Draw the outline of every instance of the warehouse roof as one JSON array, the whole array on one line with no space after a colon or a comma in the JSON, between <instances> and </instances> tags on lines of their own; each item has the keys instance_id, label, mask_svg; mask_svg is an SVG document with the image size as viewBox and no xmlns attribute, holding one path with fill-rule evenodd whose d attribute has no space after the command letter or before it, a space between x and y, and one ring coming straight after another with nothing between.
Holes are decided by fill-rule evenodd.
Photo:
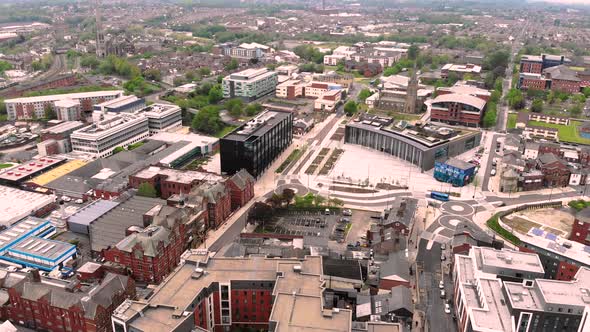
<instances>
[{"instance_id":1,"label":"warehouse roof","mask_svg":"<svg viewBox=\"0 0 590 332\"><path fill-rule=\"evenodd\" d=\"M71 172L87 164L87 162L83 160L72 160L51 170L32 179L29 182L36 184L40 186L43 186Z\"/></svg>"},{"instance_id":2,"label":"warehouse roof","mask_svg":"<svg viewBox=\"0 0 590 332\"><path fill-rule=\"evenodd\" d=\"M99 199L87 205L79 210L74 214L68 218L68 223L74 223L78 224L89 225L106 213L120 204L119 202Z\"/></svg>"}]
</instances>

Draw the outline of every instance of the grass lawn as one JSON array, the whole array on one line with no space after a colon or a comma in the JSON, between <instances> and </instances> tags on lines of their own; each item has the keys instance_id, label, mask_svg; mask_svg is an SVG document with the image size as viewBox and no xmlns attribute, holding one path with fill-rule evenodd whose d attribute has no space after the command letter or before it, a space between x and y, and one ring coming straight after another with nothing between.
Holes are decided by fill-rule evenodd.
<instances>
[{"instance_id":1,"label":"grass lawn","mask_svg":"<svg viewBox=\"0 0 590 332\"><path fill-rule=\"evenodd\" d=\"M518 114L508 114L507 123L507 129L514 129L516 125L517 115Z\"/></svg>"},{"instance_id":2,"label":"grass lawn","mask_svg":"<svg viewBox=\"0 0 590 332\"><path fill-rule=\"evenodd\" d=\"M3 163L1 164L0 165L0 169L8 168L14 166L14 164L7 163Z\"/></svg>"},{"instance_id":3,"label":"grass lawn","mask_svg":"<svg viewBox=\"0 0 590 332\"><path fill-rule=\"evenodd\" d=\"M238 127L232 126L226 126L215 134L214 136L218 138L222 138L223 137Z\"/></svg>"},{"instance_id":4,"label":"grass lawn","mask_svg":"<svg viewBox=\"0 0 590 332\"><path fill-rule=\"evenodd\" d=\"M559 133L558 134L560 141L584 144L590 144L590 139L583 138L579 135L578 128L582 123L578 121L570 121L570 125L566 126L565 125L551 124L546 123L537 121L529 121L528 124L533 126L537 126L549 128L553 128L558 129Z\"/></svg>"}]
</instances>

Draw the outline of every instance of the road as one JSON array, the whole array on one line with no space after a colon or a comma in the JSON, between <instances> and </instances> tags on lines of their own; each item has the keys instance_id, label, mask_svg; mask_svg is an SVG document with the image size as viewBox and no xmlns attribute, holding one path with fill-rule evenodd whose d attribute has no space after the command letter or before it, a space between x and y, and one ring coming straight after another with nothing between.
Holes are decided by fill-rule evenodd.
<instances>
[{"instance_id":1,"label":"road","mask_svg":"<svg viewBox=\"0 0 590 332\"><path fill-rule=\"evenodd\" d=\"M492 140L491 145L486 147L486 151L483 152L489 154L486 166L483 170L484 173L484 177L482 185L483 191L488 191L489 182L491 175L490 173L492 168L492 164L494 159L500 157L500 155L496 153L496 146L498 138L502 136L498 134L494 134Z\"/></svg>"},{"instance_id":2,"label":"road","mask_svg":"<svg viewBox=\"0 0 590 332\"><path fill-rule=\"evenodd\" d=\"M444 306L446 299L452 299L453 285L449 275L442 275L441 262L440 258L442 252L440 244L435 243L430 250L425 249L428 241L422 239L420 242L417 261L420 285L420 304L416 306L421 310L425 312L429 320L430 331L441 331L450 332L457 331L457 327L452 318L452 315L444 312ZM441 298L439 284L443 277L446 295L445 299Z\"/></svg>"}]
</instances>

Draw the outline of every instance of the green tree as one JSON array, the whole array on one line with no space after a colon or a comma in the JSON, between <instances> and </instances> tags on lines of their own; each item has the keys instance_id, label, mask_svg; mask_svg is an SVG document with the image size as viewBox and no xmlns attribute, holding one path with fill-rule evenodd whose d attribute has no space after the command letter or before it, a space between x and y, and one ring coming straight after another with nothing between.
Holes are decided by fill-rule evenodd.
<instances>
[{"instance_id":1,"label":"green tree","mask_svg":"<svg viewBox=\"0 0 590 332\"><path fill-rule=\"evenodd\" d=\"M120 146L116 147L115 147L112 152L113 154L113 155L118 153L124 151L124 148Z\"/></svg>"},{"instance_id":2,"label":"green tree","mask_svg":"<svg viewBox=\"0 0 590 332\"><path fill-rule=\"evenodd\" d=\"M244 111L247 116L253 116L261 112L262 110L262 105L261 105L258 103L252 103L254 104L249 104L245 107Z\"/></svg>"},{"instance_id":3,"label":"green tree","mask_svg":"<svg viewBox=\"0 0 590 332\"><path fill-rule=\"evenodd\" d=\"M6 104L4 103L4 99L0 98L0 115L3 115L7 114Z\"/></svg>"},{"instance_id":4,"label":"green tree","mask_svg":"<svg viewBox=\"0 0 590 332\"><path fill-rule=\"evenodd\" d=\"M215 104L223 99L223 93L222 89L220 85L214 85L210 90L208 94L208 100L210 104Z\"/></svg>"},{"instance_id":5,"label":"green tree","mask_svg":"<svg viewBox=\"0 0 590 332\"><path fill-rule=\"evenodd\" d=\"M344 112L348 115L346 116L351 116L355 114L358 110L358 106L356 102L352 101L349 101L345 104L344 108Z\"/></svg>"},{"instance_id":6,"label":"green tree","mask_svg":"<svg viewBox=\"0 0 590 332\"><path fill-rule=\"evenodd\" d=\"M580 116L582 112L582 108L581 104L574 104L570 109L569 107L569 112L572 117L576 117Z\"/></svg>"},{"instance_id":7,"label":"green tree","mask_svg":"<svg viewBox=\"0 0 590 332\"><path fill-rule=\"evenodd\" d=\"M224 105L225 108L231 116L235 118L239 118L242 114L243 108L243 102L242 100L238 98L227 100Z\"/></svg>"},{"instance_id":8,"label":"green tree","mask_svg":"<svg viewBox=\"0 0 590 332\"><path fill-rule=\"evenodd\" d=\"M488 103L487 108L482 121L483 121L483 125L486 129L487 128L493 127L496 123L497 117L497 107L495 103Z\"/></svg>"},{"instance_id":9,"label":"green tree","mask_svg":"<svg viewBox=\"0 0 590 332\"><path fill-rule=\"evenodd\" d=\"M49 104L47 104L44 110L44 116L46 120L52 120L57 119L57 115L55 111L51 105Z\"/></svg>"},{"instance_id":10,"label":"green tree","mask_svg":"<svg viewBox=\"0 0 590 332\"><path fill-rule=\"evenodd\" d=\"M584 87L582 91L582 92L585 97L590 98L590 87Z\"/></svg>"},{"instance_id":11,"label":"green tree","mask_svg":"<svg viewBox=\"0 0 590 332\"><path fill-rule=\"evenodd\" d=\"M226 63L225 70L228 71L232 71L238 69L239 65L238 61L236 59L232 58L230 62L227 65Z\"/></svg>"},{"instance_id":12,"label":"green tree","mask_svg":"<svg viewBox=\"0 0 590 332\"><path fill-rule=\"evenodd\" d=\"M248 216L251 219L264 222L266 221L270 221L271 220L273 215L273 211L272 207L268 204L261 202L256 202L253 206L249 211Z\"/></svg>"},{"instance_id":13,"label":"green tree","mask_svg":"<svg viewBox=\"0 0 590 332\"><path fill-rule=\"evenodd\" d=\"M186 79L184 77L178 76L173 78L173 85L175 86L179 86L184 84L186 83Z\"/></svg>"},{"instance_id":14,"label":"green tree","mask_svg":"<svg viewBox=\"0 0 590 332\"><path fill-rule=\"evenodd\" d=\"M295 192L294 190L289 188L285 188L283 191L281 197L282 195L283 200L287 206L291 203L295 196Z\"/></svg>"},{"instance_id":15,"label":"green tree","mask_svg":"<svg viewBox=\"0 0 590 332\"><path fill-rule=\"evenodd\" d=\"M358 100L361 102L365 102L366 99L372 95L371 91L368 89L363 89L359 92L358 96Z\"/></svg>"},{"instance_id":16,"label":"green tree","mask_svg":"<svg viewBox=\"0 0 590 332\"><path fill-rule=\"evenodd\" d=\"M518 110L524 108L525 104L525 100L521 91L517 89L511 89L508 93L507 97L509 105L513 108Z\"/></svg>"},{"instance_id":17,"label":"green tree","mask_svg":"<svg viewBox=\"0 0 590 332\"><path fill-rule=\"evenodd\" d=\"M146 197L155 198L158 196L156 190L152 184L148 182L144 182L139 185L137 195L140 196Z\"/></svg>"},{"instance_id":18,"label":"green tree","mask_svg":"<svg viewBox=\"0 0 590 332\"><path fill-rule=\"evenodd\" d=\"M3 75L6 70L8 70L12 69L12 65L9 63L5 61L1 61L0 59L0 75Z\"/></svg>"},{"instance_id":19,"label":"green tree","mask_svg":"<svg viewBox=\"0 0 590 332\"><path fill-rule=\"evenodd\" d=\"M219 114L219 110L214 106L206 106L199 111L193 118L192 123L192 128L197 131L212 135L220 131L224 126Z\"/></svg>"},{"instance_id":20,"label":"green tree","mask_svg":"<svg viewBox=\"0 0 590 332\"><path fill-rule=\"evenodd\" d=\"M543 110L543 100L541 99L534 99L532 103L531 110L533 112L537 113L541 113Z\"/></svg>"},{"instance_id":21,"label":"green tree","mask_svg":"<svg viewBox=\"0 0 590 332\"><path fill-rule=\"evenodd\" d=\"M209 76L211 73L211 69L208 67L201 67L199 70L199 74L202 76Z\"/></svg>"},{"instance_id":22,"label":"green tree","mask_svg":"<svg viewBox=\"0 0 590 332\"><path fill-rule=\"evenodd\" d=\"M143 72L143 75L146 79L154 81L161 81L162 78L160 70L159 70L155 68L151 68L153 69L149 69Z\"/></svg>"},{"instance_id":23,"label":"green tree","mask_svg":"<svg viewBox=\"0 0 590 332\"><path fill-rule=\"evenodd\" d=\"M420 52L420 50L417 45L412 44L408 49L407 53L408 59L415 60L417 59Z\"/></svg>"},{"instance_id":24,"label":"green tree","mask_svg":"<svg viewBox=\"0 0 590 332\"><path fill-rule=\"evenodd\" d=\"M196 75L194 71L190 70L189 71L185 73L185 76L186 80L190 82L195 80Z\"/></svg>"}]
</instances>

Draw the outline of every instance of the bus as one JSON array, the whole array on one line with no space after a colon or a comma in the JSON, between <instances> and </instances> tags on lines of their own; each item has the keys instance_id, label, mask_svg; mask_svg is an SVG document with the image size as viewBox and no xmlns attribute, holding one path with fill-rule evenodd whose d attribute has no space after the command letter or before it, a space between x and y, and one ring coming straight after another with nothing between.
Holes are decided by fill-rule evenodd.
<instances>
[{"instance_id":1,"label":"bus","mask_svg":"<svg viewBox=\"0 0 590 332\"><path fill-rule=\"evenodd\" d=\"M430 197L431 195L431 198L441 201L449 201L449 194L435 191L432 191Z\"/></svg>"}]
</instances>

